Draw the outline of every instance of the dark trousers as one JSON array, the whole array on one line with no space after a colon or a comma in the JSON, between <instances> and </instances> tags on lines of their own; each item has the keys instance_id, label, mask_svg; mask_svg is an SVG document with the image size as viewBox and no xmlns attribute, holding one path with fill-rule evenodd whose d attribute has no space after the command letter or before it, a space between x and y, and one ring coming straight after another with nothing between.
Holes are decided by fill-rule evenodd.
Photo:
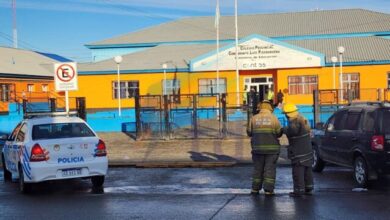
<instances>
[{"instance_id":1,"label":"dark trousers","mask_svg":"<svg viewBox=\"0 0 390 220\"><path fill-rule=\"evenodd\" d=\"M254 168L252 178L252 190L259 191L260 191L263 187L265 191L273 191L274 189L275 184L276 170L277 162L279 155L277 154L252 154L252 158L254 166Z\"/></svg>"},{"instance_id":2,"label":"dark trousers","mask_svg":"<svg viewBox=\"0 0 390 220\"><path fill-rule=\"evenodd\" d=\"M294 188L294 192L298 193L302 193L306 191L310 191L313 190L314 185L313 178L312 170L311 166L304 166L298 163L294 164L292 164L292 172Z\"/></svg>"}]
</instances>

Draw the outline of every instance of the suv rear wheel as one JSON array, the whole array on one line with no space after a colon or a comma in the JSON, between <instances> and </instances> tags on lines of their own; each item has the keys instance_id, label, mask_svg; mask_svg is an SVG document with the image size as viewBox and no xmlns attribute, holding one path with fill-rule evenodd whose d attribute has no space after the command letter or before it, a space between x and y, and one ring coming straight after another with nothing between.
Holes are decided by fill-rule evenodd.
<instances>
[{"instance_id":1,"label":"suv rear wheel","mask_svg":"<svg viewBox=\"0 0 390 220\"><path fill-rule=\"evenodd\" d=\"M2 155L2 163L4 178L4 182L8 182L12 180L12 173L6 169L5 161L3 153Z\"/></svg>"},{"instance_id":2,"label":"suv rear wheel","mask_svg":"<svg viewBox=\"0 0 390 220\"><path fill-rule=\"evenodd\" d=\"M368 167L366 162L364 158L360 156L359 156L355 159L354 166L354 176L355 180L359 187L360 187L364 188L368 186Z\"/></svg>"},{"instance_id":3,"label":"suv rear wheel","mask_svg":"<svg viewBox=\"0 0 390 220\"><path fill-rule=\"evenodd\" d=\"M325 162L321 159L319 154L318 147L315 145L313 145L313 157L312 170L316 172L322 172L325 166Z\"/></svg>"}]
</instances>

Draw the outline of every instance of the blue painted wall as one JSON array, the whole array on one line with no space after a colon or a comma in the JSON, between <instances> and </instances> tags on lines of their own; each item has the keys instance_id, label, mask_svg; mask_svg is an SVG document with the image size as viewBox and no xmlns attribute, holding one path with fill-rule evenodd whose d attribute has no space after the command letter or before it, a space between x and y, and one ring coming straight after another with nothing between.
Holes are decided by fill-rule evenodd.
<instances>
[{"instance_id":1,"label":"blue painted wall","mask_svg":"<svg viewBox=\"0 0 390 220\"><path fill-rule=\"evenodd\" d=\"M135 132L135 109L122 109L122 117L118 117L118 110L96 112L96 113L87 113L87 123L97 132ZM16 125L22 120L23 116L22 112L14 102L9 105L10 111L8 115L0 115L0 134L9 134ZM192 123L192 110L175 109L170 111L171 122L174 127L181 127L190 126ZM160 119L160 113L158 112L143 111L141 114L142 122L146 124L155 124L157 129ZM313 110L312 106L298 106L300 113L308 119L312 127L314 127ZM217 111L214 109L204 109L202 110L198 110L198 119L214 119L217 115ZM246 120L247 116L245 111L237 111L228 113L228 120L231 121ZM274 112L283 126L287 126L287 119L280 109L276 108ZM322 109L325 113L321 115L321 121L325 122L336 109L329 107L329 109ZM37 105L41 110L43 104Z\"/></svg>"},{"instance_id":2,"label":"blue painted wall","mask_svg":"<svg viewBox=\"0 0 390 220\"><path fill-rule=\"evenodd\" d=\"M19 108L18 104L14 103L10 103L9 106L9 114L7 115L0 115L0 135L5 134L7 134L11 133L14 128L23 118L23 113L21 109L22 108Z\"/></svg>"}]
</instances>

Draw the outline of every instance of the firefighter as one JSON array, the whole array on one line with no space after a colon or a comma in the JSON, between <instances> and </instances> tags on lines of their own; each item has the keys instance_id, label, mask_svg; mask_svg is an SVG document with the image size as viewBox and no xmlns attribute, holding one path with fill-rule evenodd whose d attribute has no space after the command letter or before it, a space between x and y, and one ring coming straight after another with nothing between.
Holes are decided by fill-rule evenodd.
<instances>
[{"instance_id":1,"label":"firefighter","mask_svg":"<svg viewBox=\"0 0 390 220\"><path fill-rule=\"evenodd\" d=\"M310 127L307 119L302 116L298 113L298 109L295 105L290 103L286 103L283 107L283 111L288 119L288 126L283 128L283 133L285 133L287 137L289 142L288 151L288 157L291 161L292 165L292 170L294 190L289 195L293 197L298 197L304 195L312 195L313 187L313 179L311 166L312 164L312 148L310 136Z\"/></svg>"},{"instance_id":2,"label":"firefighter","mask_svg":"<svg viewBox=\"0 0 390 220\"><path fill-rule=\"evenodd\" d=\"M282 131L280 123L273 113L273 108L271 104L268 100L264 100L263 102L259 103L257 107L260 112L252 117L249 124L248 122L247 134L251 137L252 157L254 168L252 179L252 186L251 195L258 195L260 190L264 188L265 195L274 195L274 191L277 161L279 156L280 146L278 138L282 135Z\"/></svg>"}]
</instances>

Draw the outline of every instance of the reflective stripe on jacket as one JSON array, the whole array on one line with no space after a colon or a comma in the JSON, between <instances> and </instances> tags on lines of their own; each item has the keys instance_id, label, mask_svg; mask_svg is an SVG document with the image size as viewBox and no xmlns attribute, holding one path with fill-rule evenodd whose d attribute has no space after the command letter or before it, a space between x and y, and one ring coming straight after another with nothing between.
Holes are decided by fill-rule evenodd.
<instances>
[{"instance_id":1,"label":"reflective stripe on jacket","mask_svg":"<svg viewBox=\"0 0 390 220\"><path fill-rule=\"evenodd\" d=\"M261 154L278 154L280 151L280 144L278 139L282 134L281 126L278 120L272 112L266 109L262 109L260 112L252 117L248 125L247 132L251 139L252 153Z\"/></svg>"}]
</instances>

